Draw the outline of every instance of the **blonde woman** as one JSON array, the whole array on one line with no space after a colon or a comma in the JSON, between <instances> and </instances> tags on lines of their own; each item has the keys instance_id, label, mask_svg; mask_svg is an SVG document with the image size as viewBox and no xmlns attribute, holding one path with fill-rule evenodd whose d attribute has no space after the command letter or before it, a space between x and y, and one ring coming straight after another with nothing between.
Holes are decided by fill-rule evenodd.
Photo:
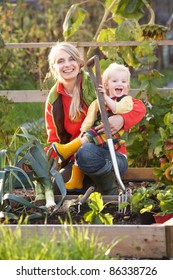
<instances>
[{"instance_id":1,"label":"blonde woman","mask_svg":"<svg viewBox=\"0 0 173 280\"><path fill-rule=\"evenodd\" d=\"M85 118L90 104L96 98L94 86L88 73L83 70L84 61L76 47L68 42L61 42L54 45L50 51L48 59L50 70L56 82L50 91L46 101L45 112L45 120L47 135L47 143L57 142L63 144L70 142L80 135L80 128ZM60 173L61 172L65 182L69 180L73 163L74 157L70 156L67 160L62 160ZM82 172L78 169L74 175L79 178ZM57 157L57 155L53 152L51 156L53 157Z\"/></svg>"}]
</instances>

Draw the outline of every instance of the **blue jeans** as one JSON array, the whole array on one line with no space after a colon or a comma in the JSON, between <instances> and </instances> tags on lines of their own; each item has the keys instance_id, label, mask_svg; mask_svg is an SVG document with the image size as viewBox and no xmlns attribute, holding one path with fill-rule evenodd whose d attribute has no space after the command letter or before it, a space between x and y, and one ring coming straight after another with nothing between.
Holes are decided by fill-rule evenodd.
<instances>
[{"instance_id":1,"label":"blue jeans","mask_svg":"<svg viewBox=\"0 0 173 280\"><path fill-rule=\"evenodd\" d=\"M115 180L116 180L114 172L113 165L111 160L111 156L108 148L104 148L96 145L93 143L88 143L86 144L85 144L80 148L76 154L76 158L79 168L94 181L99 190L102 194L116 194L117 192L117 187L115 184ZM116 157L119 170L121 177L127 169L128 167L128 163L126 157L121 154L117 152L116 153Z\"/></svg>"}]
</instances>

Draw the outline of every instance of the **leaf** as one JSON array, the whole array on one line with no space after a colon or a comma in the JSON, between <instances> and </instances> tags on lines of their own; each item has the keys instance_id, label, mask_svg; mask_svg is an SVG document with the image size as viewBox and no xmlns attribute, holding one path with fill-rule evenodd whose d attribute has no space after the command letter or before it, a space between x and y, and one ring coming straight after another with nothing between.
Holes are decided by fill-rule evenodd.
<instances>
[{"instance_id":1,"label":"leaf","mask_svg":"<svg viewBox=\"0 0 173 280\"><path fill-rule=\"evenodd\" d=\"M5 166L8 159L7 152L7 151L5 148L4 150L0 150L0 169L3 169Z\"/></svg>"},{"instance_id":2,"label":"leaf","mask_svg":"<svg viewBox=\"0 0 173 280\"><path fill-rule=\"evenodd\" d=\"M107 214L100 213L102 214L99 214L100 219L102 222L102 224L111 224L109 225L113 224L113 216L109 213L105 213Z\"/></svg>"},{"instance_id":3,"label":"leaf","mask_svg":"<svg viewBox=\"0 0 173 280\"><path fill-rule=\"evenodd\" d=\"M147 205L146 207L144 206L145 207L141 209L140 212L142 214L146 212L151 212L153 208L153 205Z\"/></svg>"},{"instance_id":4,"label":"leaf","mask_svg":"<svg viewBox=\"0 0 173 280\"><path fill-rule=\"evenodd\" d=\"M140 0L120 0L118 5L117 12L118 13L122 16L126 18L136 18L138 21L144 14L144 10L143 12L142 8L144 5L144 3Z\"/></svg>"},{"instance_id":5,"label":"leaf","mask_svg":"<svg viewBox=\"0 0 173 280\"><path fill-rule=\"evenodd\" d=\"M86 16L86 11L78 6L78 4L75 4L71 6L66 15L63 25L63 34L66 39L71 36L78 30L80 25L81 25L84 20Z\"/></svg>"},{"instance_id":6,"label":"leaf","mask_svg":"<svg viewBox=\"0 0 173 280\"><path fill-rule=\"evenodd\" d=\"M104 207L103 203L103 199L101 197L101 193L97 192L93 192L89 197L90 201L88 204L90 208L98 212L101 212L102 211Z\"/></svg>"},{"instance_id":7,"label":"leaf","mask_svg":"<svg viewBox=\"0 0 173 280\"><path fill-rule=\"evenodd\" d=\"M83 217L86 222L92 223L95 219L95 211L93 210L86 212Z\"/></svg>"},{"instance_id":8,"label":"leaf","mask_svg":"<svg viewBox=\"0 0 173 280\"><path fill-rule=\"evenodd\" d=\"M140 5L141 0L140 1L138 0L128 0L126 4L126 6L124 10L127 14L136 13L134 12L138 9L139 3Z\"/></svg>"}]
</instances>

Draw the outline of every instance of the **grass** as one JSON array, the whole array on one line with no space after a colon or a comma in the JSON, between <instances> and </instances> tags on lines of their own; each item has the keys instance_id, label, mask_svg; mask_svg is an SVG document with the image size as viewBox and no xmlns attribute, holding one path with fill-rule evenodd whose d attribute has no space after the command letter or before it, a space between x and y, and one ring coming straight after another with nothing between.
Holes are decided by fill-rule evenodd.
<instances>
[{"instance_id":1,"label":"grass","mask_svg":"<svg viewBox=\"0 0 173 280\"><path fill-rule=\"evenodd\" d=\"M48 236L47 237L46 233L41 236L33 232L32 236L28 236L28 233L24 234L19 224L13 231L11 227L0 225L0 236L1 240L0 245L0 260L108 260L112 259L109 255L111 248L115 246L115 242L109 245L105 245L97 236L93 235L89 237L88 230L77 229L72 226L67 229L65 225L63 229L62 228L62 233L58 240L56 233Z\"/></svg>"}]
</instances>

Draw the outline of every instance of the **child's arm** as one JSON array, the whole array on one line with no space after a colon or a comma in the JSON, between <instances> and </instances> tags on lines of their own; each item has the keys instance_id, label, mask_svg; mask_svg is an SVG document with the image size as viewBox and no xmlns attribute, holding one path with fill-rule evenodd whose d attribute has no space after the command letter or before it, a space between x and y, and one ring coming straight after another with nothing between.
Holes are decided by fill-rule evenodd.
<instances>
[{"instance_id":1,"label":"child's arm","mask_svg":"<svg viewBox=\"0 0 173 280\"><path fill-rule=\"evenodd\" d=\"M122 114L127 113L132 110L133 106L133 101L131 96L127 96L123 98L118 102L110 98L111 97L107 95L105 90L103 86L101 84L98 89L99 93L103 94L104 100L107 105L114 114Z\"/></svg>"},{"instance_id":2,"label":"child's arm","mask_svg":"<svg viewBox=\"0 0 173 280\"><path fill-rule=\"evenodd\" d=\"M81 133L82 133L92 127L94 123L97 118L97 113L99 109L98 103L97 99L93 101L90 105L88 109L88 110L87 114L81 126Z\"/></svg>"},{"instance_id":3,"label":"child's arm","mask_svg":"<svg viewBox=\"0 0 173 280\"><path fill-rule=\"evenodd\" d=\"M111 111L115 114L124 114L130 112L133 108L133 103L134 105L132 97L127 95L127 96L124 97L118 102L113 101L115 102L115 111Z\"/></svg>"}]
</instances>

